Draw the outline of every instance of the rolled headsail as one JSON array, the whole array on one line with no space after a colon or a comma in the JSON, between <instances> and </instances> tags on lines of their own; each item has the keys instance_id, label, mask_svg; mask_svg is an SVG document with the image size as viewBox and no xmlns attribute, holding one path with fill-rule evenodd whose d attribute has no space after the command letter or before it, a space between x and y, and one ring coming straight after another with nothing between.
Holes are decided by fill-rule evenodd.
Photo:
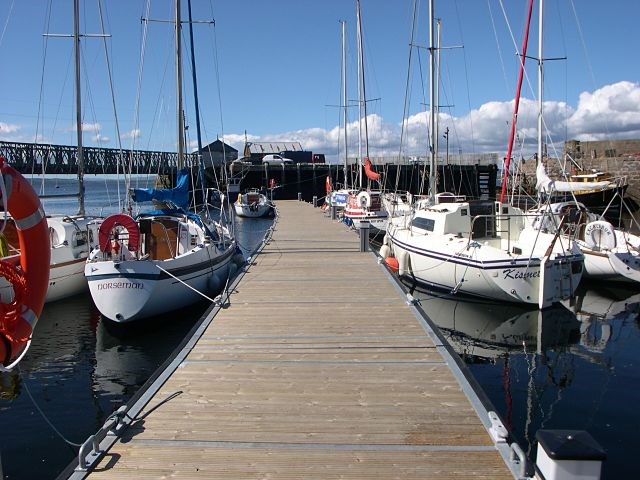
<instances>
[{"instance_id":1,"label":"rolled headsail","mask_svg":"<svg viewBox=\"0 0 640 480\"><path fill-rule=\"evenodd\" d=\"M596 191L604 189L611 183L610 181L590 182L573 182L553 180L547 175L544 164L540 162L536 170L536 187L537 191L544 193L581 191Z\"/></svg>"},{"instance_id":2,"label":"rolled headsail","mask_svg":"<svg viewBox=\"0 0 640 480\"><path fill-rule=\"evenodd\" d=\"M379 180L381 176L379 173L373 171L372 168L372 164L368 157L366 157L364 163L364 167L365 173L368 179L373 180L379 181Z\"/></svg>"}]
</instances>

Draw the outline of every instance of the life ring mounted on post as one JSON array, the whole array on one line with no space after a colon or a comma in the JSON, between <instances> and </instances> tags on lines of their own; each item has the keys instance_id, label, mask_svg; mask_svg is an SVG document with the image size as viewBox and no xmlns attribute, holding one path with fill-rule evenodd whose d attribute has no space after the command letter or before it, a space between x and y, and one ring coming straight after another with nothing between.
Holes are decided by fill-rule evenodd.
<instances>
[{"instance_id":1,"label":"life ring mounted on post","mask_svg":"<svg viewBox=\"0 0 640 480\"><path fill-rule=\"evenodd\" d=\"M8 371L18 364L27 351L30 344L33 331L43 307L49 281L50 258L51 254L47 221L39 198L27 180L0 157L0 182L2 202L14 220L17 230L20 249L20 256L0 258L0 274L10 282L14 291L13 300L9 303L0 303L0 371Z\"/></svg>"},{"instance_id":2,"label":"life ring mounted on post","mask_svg":"<svg viewBox=\"0 0 640 480\"><path fill-rule=\"evenodd\" d=\"M140 231L137 223L131 216L124 214L114 214L105 218L105 220L100 225L98 234L100 250L105 253L112 251L112 245L110 240L111 234L114 228L120 226L126 229L128 233L127 249L132 252L136 252L138 250L140 239Z\"/></svg>"}]
</instances>

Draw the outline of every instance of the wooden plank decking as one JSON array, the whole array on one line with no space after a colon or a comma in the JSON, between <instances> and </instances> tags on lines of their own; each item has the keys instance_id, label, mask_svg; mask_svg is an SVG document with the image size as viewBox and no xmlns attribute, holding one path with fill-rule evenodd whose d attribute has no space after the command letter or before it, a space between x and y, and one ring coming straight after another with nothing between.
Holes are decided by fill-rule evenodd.
<instances>
[{"instance_id":1,"label":"wooden plank decking","mask_svg":"<svg viewBox=\"0 0 640 480\"><path fill-rule=\"evenodd\" d=\"M208 478L241 479L263 478L330 479L375 478L388 479L465 478L488 479L513 478L453 374L412 309L370 253L358 253L359 237L306 203L281 200L273 238L255 260L230 297L231 306L220 311L189 354L149 402L92 473L91 478Z\"/></svg>"}]
</instances>

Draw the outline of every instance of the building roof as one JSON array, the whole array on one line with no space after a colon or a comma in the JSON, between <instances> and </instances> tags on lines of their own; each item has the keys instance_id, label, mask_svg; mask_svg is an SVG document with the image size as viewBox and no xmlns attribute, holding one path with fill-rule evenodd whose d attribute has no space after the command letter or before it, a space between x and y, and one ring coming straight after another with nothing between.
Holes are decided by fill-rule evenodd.
<instances>
[{"instance_id":1,"label":"building roof","mask_svg":"<svg viewBox=\"0 0 640 480\"><path fill-rule=\"evenodd\" d=\"M247 142L245 146L245 155L254 154L263 154L278 153L284 151L302 151L303 149L300 142L281 142L276 141L272 142Z\"/></svg>"},{"instance_id":2,"label":"building roof","mask_svg":"<svg viewBox=\"0 0 640 480\"><path fill-rule=\"evenodd\" d=\"M218 139L208 145L202 147L202 152L207 152L211 151L216 152L223 152L223 145L224 147L224 151L228 154L234 152L238 153L238 150L225 143Z\"/></svg>"}]
</instances>

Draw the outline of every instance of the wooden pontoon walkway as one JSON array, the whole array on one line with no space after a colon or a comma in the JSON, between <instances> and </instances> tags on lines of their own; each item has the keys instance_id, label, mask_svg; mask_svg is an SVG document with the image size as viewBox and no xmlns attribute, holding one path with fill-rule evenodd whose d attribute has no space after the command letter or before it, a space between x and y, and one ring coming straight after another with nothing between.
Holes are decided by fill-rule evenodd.
<instances>
[{"instance_id":1,"label":"wooden pontoon walkway","mask_svg":"<svg viewBox=\"0 0 640 480\"><path fill-rule=\"evenodd\" d=\"M359 253L359 237L309 204L295 201L277 201L279 215L271 240L257 256L230 296L230 306L219 311L184 359L149 400L91 474L90 478L137 479L177 478L272 479L403 479L514 478L451 369L426 331L425 324L372 253Z\"/></svg>"}]
</instances>

